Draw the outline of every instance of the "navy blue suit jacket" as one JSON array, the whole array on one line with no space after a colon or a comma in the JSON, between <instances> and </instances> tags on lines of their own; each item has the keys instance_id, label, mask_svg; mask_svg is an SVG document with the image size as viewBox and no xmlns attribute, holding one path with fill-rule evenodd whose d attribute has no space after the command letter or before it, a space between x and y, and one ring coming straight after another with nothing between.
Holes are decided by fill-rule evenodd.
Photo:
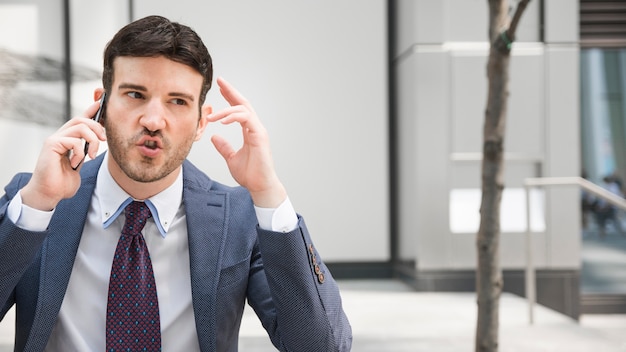
<instances>
[{"instance_id":1,"label":"navy blue suit jacket","mask_svg":"<svg viewBox=\"0 0 626 352\"><path fill-rule=\"evenodd\" d=\"M183 200L187 216L193 307L200 347L204 351L237 351L238 334L246 299L256 313L274 345L281 351L349 351L352 339L351 328L342 308L338 287L314 248L303 219L299 218L299 227L290 233L276 233L259 229L249 193L243 187L228 187L213 181L186 160L183 166ZM30 174L18 174L5 189L5 194L0 200L0 320L14 304L16 308L16 351L42 351L50 336L64 297L95 185L98 170L103 160L102 155L81 168L82 183L76 195L59 203L47 230L43 232L30 232L19 228L5 215L8 203L30 178Z\"/></svg>"}]
</instances>

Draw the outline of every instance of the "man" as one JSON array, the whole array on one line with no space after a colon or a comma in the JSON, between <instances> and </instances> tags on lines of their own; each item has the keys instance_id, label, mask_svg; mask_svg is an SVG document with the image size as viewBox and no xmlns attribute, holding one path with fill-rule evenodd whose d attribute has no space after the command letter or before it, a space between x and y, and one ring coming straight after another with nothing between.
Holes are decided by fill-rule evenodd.
<instances>
[{"instance_id":1,"label":"man","mask_svg":"<svg viewBox=\"0 0 626 352\"><path fill-rule=\"evenodd\" d=\"M297 216L273 167L267 133L247 100L224 79L217 80L221 93L231 106L215 113L204 101L212 80L211 57L193 29L158 16L149 16L123 27L106 47L104 55L103 88L95 89L94 100L103 100L102 125L88 117L94 116L100 105L96 102L85 111L85 116L73 118L46 140L33 174L18 174L7 187L0 201L0 318L15 304L16 308L16 351L115 351L119 350L208 351L235 351L245 300L254 309L275 346L282 351L350 351L351 329L341 305L339 290L312 243L303 219ZM212 136L213 143L226 162L233 177L242 187L228 187L211 180L185 159L194 141L200 139L210 121L241 124L244 145L237 151L220 136ZM83 163L83 140L88 142L87 153L95 160ZM106 140L109 152L96 157L99 144Z\"/></svg>"},{"instance_id":2,"label":"man","mask_svg":"<svg viewBox=\"0 0 626 352\"><path fill-rule=\"evenodd\" d=\"M593 204L593 210L598 229L598 235L600 239L606 239L606 230L608 222L612 222L614 229L622 236L624 236L624 231L622 230L621 219L617 208L612 204L602 198L598 198ZM617 175L612 174L603 177L602 187L611 193L621 198L625 197L622 191L620 179Z\"/></svg>"}]
</instances>

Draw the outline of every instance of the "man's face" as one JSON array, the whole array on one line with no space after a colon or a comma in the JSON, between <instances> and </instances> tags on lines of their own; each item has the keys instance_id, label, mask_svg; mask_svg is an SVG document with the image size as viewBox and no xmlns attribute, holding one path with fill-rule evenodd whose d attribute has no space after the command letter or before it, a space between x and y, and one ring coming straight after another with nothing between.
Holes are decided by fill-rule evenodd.
<instances>
[{"instance_id":1,"label":"man's face","mask_svg":"<svg viewBox=\"0 0 626 352\"><path fill-rule=\"evenodd\" d=\"M179 168L189 152L193 143L201 137L206 125L206 119L199 116L199 95L203 79L201 75L190 67L163 57L148 58L136 57L119 57L114 60L114 71L113 84L108 98L104 123L110 155L109 166L112 174L118 183L127 184L130 180L144 183L161 181L169 184L179 173L172 173Z\"/></svg>"}]
</instances>

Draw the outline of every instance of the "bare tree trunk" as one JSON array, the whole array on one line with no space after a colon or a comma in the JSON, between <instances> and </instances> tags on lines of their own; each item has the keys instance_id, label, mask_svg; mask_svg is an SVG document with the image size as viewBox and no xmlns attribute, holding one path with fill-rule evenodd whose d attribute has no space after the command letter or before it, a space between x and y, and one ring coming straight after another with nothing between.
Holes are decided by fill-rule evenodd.
<instances>
[{"instance_id":1,"label":"bare tree trunk","mask_svg":"<svg viewBox=\"0 0 626 352\"><path fill-rule=\"evenodd\" d=\"M503 189L504 143L507 107L510 58L510 52L518 21L530 0L523 0L519 2L512 20L508 14L508 0L489 0L489 25L490 51L487 65L488 87L488 96L485 114L482 171L482 196L480 212L480 225L477 236L478 265L476 282L478 311L475 346L475 352L487 351L492 352L498 351L499 315L499 300L503 285L499 257L500 219L500 207Z\"/></svg>"}]
</instances>

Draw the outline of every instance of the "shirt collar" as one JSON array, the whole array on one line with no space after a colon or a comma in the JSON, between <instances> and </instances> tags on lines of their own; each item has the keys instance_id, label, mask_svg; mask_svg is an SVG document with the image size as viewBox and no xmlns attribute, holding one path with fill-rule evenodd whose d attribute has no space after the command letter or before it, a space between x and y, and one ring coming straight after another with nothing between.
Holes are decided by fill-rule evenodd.
<instances>
[{"instance_id":1,"label":"shirt collar","mask_svg":"<svg viewBox=\"0 0 626 352\"><path fill-rule=\"evenodd\" d=\"M132 201L132 197L121 188L112 177L108 168L108 152L107 152L98 173L95 190L94 191L99 201L100 205L103 227L106 228L121 214L126 206ZM172 185L161 192L145 201L151 211L158 229L163 237L165 237L170 226L173 222L179 207L182 202L182 192L183 188L182 171L182 167L178 176Z\"/></svg>"}]
</instances>

